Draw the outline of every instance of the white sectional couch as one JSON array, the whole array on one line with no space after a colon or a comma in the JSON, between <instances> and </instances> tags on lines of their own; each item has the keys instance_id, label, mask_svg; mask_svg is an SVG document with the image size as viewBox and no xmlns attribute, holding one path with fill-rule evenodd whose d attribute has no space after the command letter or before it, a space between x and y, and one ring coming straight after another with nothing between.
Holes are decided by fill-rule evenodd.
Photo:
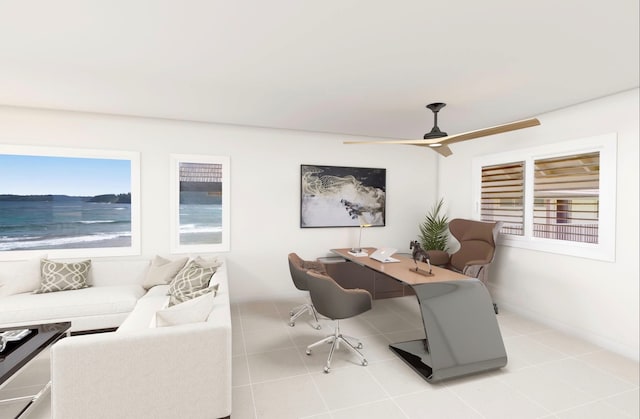
<instances>
[{"instance_id":1,"label":"white sectional couch","mask_svg":"<svg viewBox=\"0 0 640 419\"><path fill-rule=\"evenodd\" d=\"M88 334L67 337L54 344L51 351L51 385L52 418L223 418L231 415L231 322L226 263L218 267L210 282L219 286L211 311L205 321L156 328L155 314L168 303L168 285L157 285L146 291L142 285L150 260L93 261L90 288L41 294L23 293L0 296L0 326L72 321L72 330L88 330L118 327L116 332Z\"/></svg>"},{"instance_id":2,"label":"white sectional couch","mask_svg":"<svg viewBox=\"0 0 640 419\"><path fill-rule=\"evenodd\" d=\"M145 292L142 286L149 263L149 259L121 260L107 260L93 259L89 278L90 287L78 290L36 294L32 292L38 287L40 275L40 259L36 258L28 261L0 261L0 327L5 327L68 321L72 321L70 332L116 328L127 318Z\"/></svg>"}]
</instances>

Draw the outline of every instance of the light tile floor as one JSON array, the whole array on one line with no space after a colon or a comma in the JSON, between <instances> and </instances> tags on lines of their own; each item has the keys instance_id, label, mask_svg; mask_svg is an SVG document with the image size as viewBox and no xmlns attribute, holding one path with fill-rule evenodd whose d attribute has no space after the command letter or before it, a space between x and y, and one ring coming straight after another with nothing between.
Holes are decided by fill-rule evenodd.
<instances>
[{"instance_id":1,"label":"light tile floor","mask_svg":"<svg viewBox=\"0 0 640 419\"><path fill-rule=\"evenodd\" d=\"M301 318L293 328L287 325L290 309L304 301L299 298L232 304L233 340L233 404L232 419L305 418L324 419L491 418L608 419L640 418L639 369L638 363L504 310L497 316L509 359L508 365L500 370L434 384L427 383L394 355L388 348L389 343L424 337L417 301L413 296L375 301L372 310L356 318L340 321L343 333L361 338L369 365L365 367L359 365L358 359L343 348L334 355L331 372L327 375L322 371L330 346L316 348L310 357L305 354L305 347L332 332L332 321L322 320L322 330L311 329L308 316ZM15 385L24 389L36 382L47 382L48 358L44 356ZM45 398L29 418L50 419L49 399ZM13 406L0 406L0 418L10 418Z\"/></svg>"}]
</instances>

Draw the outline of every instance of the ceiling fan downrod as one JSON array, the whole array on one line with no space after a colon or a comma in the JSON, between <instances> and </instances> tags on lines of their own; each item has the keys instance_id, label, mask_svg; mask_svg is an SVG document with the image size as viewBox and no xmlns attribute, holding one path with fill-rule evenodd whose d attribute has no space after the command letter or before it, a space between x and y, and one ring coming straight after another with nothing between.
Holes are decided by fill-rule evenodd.
<instances>
[{"instance_id":1,"label":"ceiling fan downrod","mask_svg":"<svg viewBox=\"0 0 640 419\"><path fill-rule=\"evenodd\" d=\"M423 139L429 139L446 137L448 134L440 130L437 124L438 123L437 119L438 113L442 108L446 106L446 103L432 103L426 106L428 108L433 112L434 116L434 125L430 132L424 134Z\"/></svg>"}]
</instances>

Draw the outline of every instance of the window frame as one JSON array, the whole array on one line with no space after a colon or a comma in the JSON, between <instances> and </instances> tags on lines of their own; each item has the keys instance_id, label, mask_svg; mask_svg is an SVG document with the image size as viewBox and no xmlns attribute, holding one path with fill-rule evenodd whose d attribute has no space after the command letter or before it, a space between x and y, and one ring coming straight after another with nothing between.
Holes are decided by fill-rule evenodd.
<instances>
[{"instance_id":1,"label":"window frame","mask_svg":"<svg viewBox=\"0 0 640 419\"><path fill-rule=\"evenodd\" d=\"M616 212L617 140L617 133L609 133L591 137L534 147L475 157L472 161L472 187L473 193L472 206L472 217L481 220L481 207L482 167L521 161L525 161L524 213L524 236L501 234L498 244L513 247L613 262L615 261L615 216ZM534 164L536 160L574 154L590 153L595 151L600 152L598 243L586 243L537 237L533 237L534 179Z\"/></svg>"},{"instance_id":2,"label":"window frame","mask_svg":"<svg viewBox=\"0 0 640 419\"><path fill-rule=\"evenodd\" d=\"M210 156L200 155L170 154L170 174L171 178L170 185L171 189L170 198L170 236L170 252L174 254L208 252L230 252L230 160L229 156ZM222 166L222 222L221 243L194 244L182 244L180 241L180 194L179 190L180 186L180 172L179 167L181 163L214 164L218 164Z\"/></svg>"},{"instance_id":3,"label":"window frame","mask_svg":"<svg viewBox=\"0 0 640 419\"><path fill-rule=\"evenodd\" d=\"M24 260L45 255L50 258L105 257L139 255L141 251L140 178L140 153L135 151L72 148L39 146L28 146L5 144L0 144L0 154L7 155L61 158L113 160L120 160L129 162L130 168L129 184L131 197L130 210L130 222L131 244L127 246L82 247L81 245L70 247L66 246L54 246L33 250L18 250L0 251L0 261ZM105 172L103 176L109 176L109 172Z\"/></svg>"}]
</instances>

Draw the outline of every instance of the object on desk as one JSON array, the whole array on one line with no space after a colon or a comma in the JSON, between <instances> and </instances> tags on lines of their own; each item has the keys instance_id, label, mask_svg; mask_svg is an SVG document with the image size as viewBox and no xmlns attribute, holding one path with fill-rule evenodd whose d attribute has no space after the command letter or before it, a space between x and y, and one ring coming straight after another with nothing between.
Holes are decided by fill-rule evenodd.
<instances>
[{"instance_id":1,"label":"object on desk","mask_svg":"<svg viewBox=\"0 0 640 419\"><path fill-rule=\"evenodd\" d=\"M357 257L363 257L368 256L368 253L365 251L361 249L359 250L354 248L347 252L351 255Z\"/></svg>"},{"instance_id":2,"label":"object on desk","mask_svg":"<svg viewBox=\"0 0 640 419\"><path fill-rule=\"evenodd\" d=\"M357 248L353 248L348 252L352 255L358 257L367 256L369 255L365 252L364 252L361 246L362 231L364 227L365 228L369 227L373 224L362 224L361 222L360 226L359 235L358 247Z\"/></svg>"},{"instance_id":3,"label":"object on desk","mask_svg":"<svg viewBox=\"0 0 640 419\"><path fill-rule=\"evenodd\" d=\"M411 269L411 270L426 276L433 276L432 271L429 254L423 249L418 241L410 241L410 249L413 249L412 256L413 260L415 264L415 269ZM417 264L418 260L421 256L423 262L427 263L430 269L427 271L420 269Z\"/></svg>"},{"instance_id":4,"label":"object on desk","mask_svg":"<svg viewBox=\"0 0 640 419\"><path fill-rule=\"evenodd\" d=\"M383 263L396 262L400 262L400 260L392 257L391 256L396 253L397 249L384 247L378 249L372 253L369 257L373 259Z\"/></svg>"}]
</instances>

